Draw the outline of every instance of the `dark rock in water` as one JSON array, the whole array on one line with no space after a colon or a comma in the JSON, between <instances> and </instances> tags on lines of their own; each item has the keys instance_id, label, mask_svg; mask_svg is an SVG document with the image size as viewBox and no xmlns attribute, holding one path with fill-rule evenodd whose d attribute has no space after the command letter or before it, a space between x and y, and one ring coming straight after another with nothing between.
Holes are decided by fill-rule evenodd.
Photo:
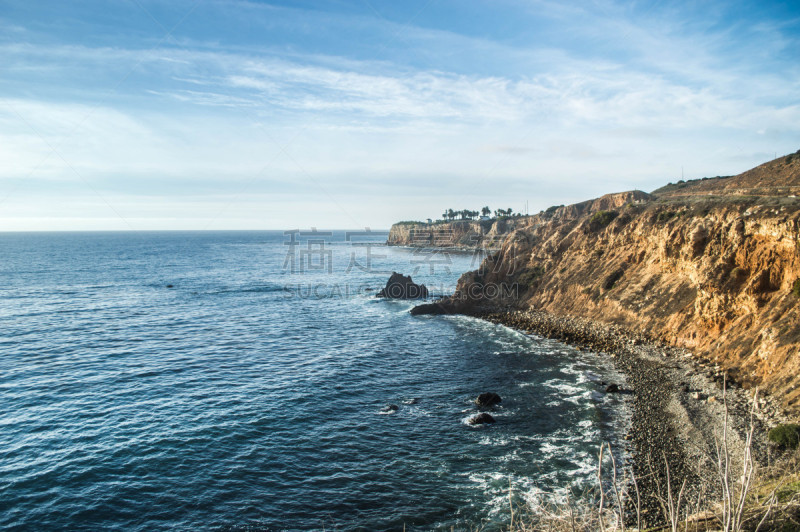
<instances>
[{"instance_id":1,"label":"dark rock in water","mask_svg":"<svg viewBox=\"0 0 800 532\"><path fill-rule=\"evenodd\" d=\"M419 403L420 399L418 398L413 398L403 401L403 404L410 405L414 405Z\"/></svg>"},{"instance_id":2,"label":"dark rock in water","mask_svg":"<svg viewBox=\"0 0 800 532\"><path fill-rule=\"evenodd\" d=\"M414 283L410 276L405 276L397 272L393 272L386 285L376 296L393 299L416 299L428 297L428 291L425 285L419 285Z\"/></svg>"},{"instance_id":3,"label":"dark rock in water","mask_svg":"<svg viewBox=\"0 0 800 532\"><path fill-rule=\"evenodd\" d=\"M617 384L611 384L606 387L606 393L620 393L621 390Z\"/></svg>"},{"instance_id":4,"label":"dark rock in water","mask_svg":"<svg viewBox=\"0 0 800 532\"><path fill-rule=\"evenodd\" d=\"M495 423L495 419L491 415L487 413L481 413L476 415L469 418L469 424L473 425L482 424L488 424Z\"/></svg>"},{"instance_id":5,"label":"dark rock in water","mask_svg":"<svg viewBox=\"0 0 800 532\"><path fill-rule=\"evenodd\" d=\"M392 404L385 407L381 410L381 413L388 414L394 413L398 411L399 410L399 406L395 404Z\"/></svg>"},{"instance_id":6,"label":"dark rock in water","mask_svg":"<svg viewBox=\"0 0 800 532\"><path fill-rule=\"evenodd\" d=\"M486 392L479 395L475 401L478 406L489 407L499 404L502 400L498 394L491 392Z\"/></svg>"},{"instance_id":7,"label":"dark rock in water","mask_svg":"<svg viewBox=\"0 0 800 532\"><path fill-rule=\"evenodd\" d=\"M410 315L441 315L450 313L439 303L430 303L416 306L410 310Z\"/></svg>"},{"instance_id":8,"label":"dark rock in water","mask_svg":"<svg viewBox=\"0 0 800 532\"><path fill-rule=\"evenodd\" d=\"M172 288L175 287L171 284L168 284L167 283L166 288Z\"/></svg>"}]
</instances>

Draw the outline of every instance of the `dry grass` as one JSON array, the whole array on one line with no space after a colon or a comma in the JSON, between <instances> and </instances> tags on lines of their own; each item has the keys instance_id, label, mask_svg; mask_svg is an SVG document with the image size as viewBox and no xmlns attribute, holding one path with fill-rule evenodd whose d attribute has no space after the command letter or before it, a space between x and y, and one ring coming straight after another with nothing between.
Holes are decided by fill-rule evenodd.
<instances>
[{"instance_id":1,"label":"dry grass","mask_svg":"<svg viewBox=\"0 0 800 532\"><path fill-rule=\"evenodd\" d=\"M723 392L725 415L722 437L718 440L713 458L716 465L715 491L720 494L715 500L707 501L700 494L696 500L688 500L686 480L679 486L673 485L666 457L666 485L656 483L656 498L661 502L663 513L663 525L642 530L639 483L630 471L620 471L609 444L605 443L600 446L595 488L576 500L568 498L560 503L544 503L534 511L513 507L509 491L511 521L507 530L515 532L586 532L635 531L648 530L654 532L733 532L800 531L800 450L782 453L776 457L771 457L765 466L759 467L753 456L754 425L753 410L745 442L743 456L734 461L728 441L729 422L726 396ZM692 491L701 494L707 492L705 485ZM625 509L633 510L632 515L626 515Z\"/></svg>"}]
</instances>

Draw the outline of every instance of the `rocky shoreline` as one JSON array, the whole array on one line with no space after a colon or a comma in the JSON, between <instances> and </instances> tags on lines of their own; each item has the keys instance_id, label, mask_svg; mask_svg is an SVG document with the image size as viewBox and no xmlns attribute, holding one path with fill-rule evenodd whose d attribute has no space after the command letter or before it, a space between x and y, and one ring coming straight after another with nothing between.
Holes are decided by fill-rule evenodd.
<instances>
[{"instance_id":1,"label":"rocky shoreline","mask_svg":"<svg viewBox=\"0 0 800 532\"><path fill-rule=\"evenodd\" d=\"M753 409L753 390L745 390L733 382L727 381L718 369L685 350L665 345L641 334L632 333L621 327L603 324L580 318L558 316L542 311L503 310L479 313L477 317L524 332L562 341L568 344L612 357L616 366L627 378L625 385L632 410L631 427L626 437L632 472L638 480L638 489L641 494L642 519L651 524L663 522L663 507L657 497L645 494L664 493L667 483L665 463L669 465L670 480L677 497L677 487L686 479L688 500L715 500L719 489L715 450L716 442L720 440L727 420L729 446L734 466L741 463L748 429L752 421L755 431L753 450L757 460L764 461L768 453L766 434L768 428L787 420L775 400L758 394L757 405ZM723 382L726 390L723 402ZM627 510L631 516L632 507Z\"/></svg>"}]
</instances>

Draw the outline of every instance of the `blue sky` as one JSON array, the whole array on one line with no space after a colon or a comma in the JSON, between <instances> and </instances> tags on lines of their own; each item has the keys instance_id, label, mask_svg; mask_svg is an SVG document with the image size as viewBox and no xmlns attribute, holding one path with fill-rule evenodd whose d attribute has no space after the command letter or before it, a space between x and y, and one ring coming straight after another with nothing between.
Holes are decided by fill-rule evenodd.
<instances>
[{"instance_id":1,"label":"blue sky","mask_svg":"<svg viewBox=\"0 0 800 532\"><path fill-rule=\"evenodd\" d=\"M174 1L124 0L63 2L0 0L0 230L387 228L395 220L435 217L447 208L507 207L532 211L627 189L651 190L676 179L735 174L800 147L800 8L796 2L565 2L526 0Z\"/></svg>"}]
</instances>

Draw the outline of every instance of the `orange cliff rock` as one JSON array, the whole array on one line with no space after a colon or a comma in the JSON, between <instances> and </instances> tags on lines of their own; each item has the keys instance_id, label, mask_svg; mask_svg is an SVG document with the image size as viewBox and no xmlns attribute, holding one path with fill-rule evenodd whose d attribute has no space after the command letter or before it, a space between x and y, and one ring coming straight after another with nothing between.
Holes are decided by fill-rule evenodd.
<instances>
[{"instance_id":1,"label":"orange cliff rock","mask_svg":"<svg viewBox=\"0 0 800 532\"><path fill-rule=\"evenodd\" d=\"M800 297L793 292L793 285L800 276L800 197L800 169L800 154L777 159L735 177L700 180L665 187L649 195L637 191L607 196L523 219L505 235L500 250L488 257L479 271L467 273L460 279L456 297L442 303L455 311L468 313L491 307L536 308L558 315L578 316L621 326L682 347L716 364L744 385L761 387L781 399L789 412L800 413ZM490 284L516 286L515 290L486 290Z\"/></svg>"}]
</instances>

